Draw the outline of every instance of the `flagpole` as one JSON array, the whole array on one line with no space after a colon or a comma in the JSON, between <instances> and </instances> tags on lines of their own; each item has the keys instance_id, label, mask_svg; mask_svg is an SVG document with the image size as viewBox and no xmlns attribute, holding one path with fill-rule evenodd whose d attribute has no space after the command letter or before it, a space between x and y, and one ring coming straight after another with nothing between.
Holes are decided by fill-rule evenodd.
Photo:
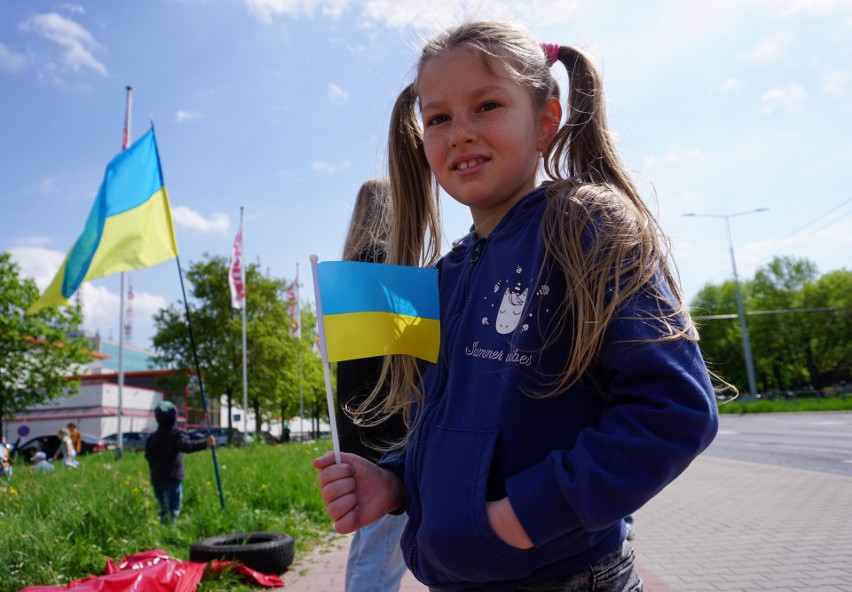
<instances>
[{"instance_id":1,"label":"flagpole","mask_svg":"<svg viewBox=\"0 0 852 592\"><path fill-rule=\"evenodd\" d=\"M181 266L179 257L175 256L176 260L184 303L191 348L193 356L198 383L204 417L206 423L208 438L212 433L208 412L207 401L204 391L203 383L195 340L191 322L190 309L186 294ZM216 445L210 447L214 467L214 471L222 510L226 509L216 452Z\"/></svg>"},{"instance_id":2,"label":"flagpole","mask_svg":"<svg viewBox=\"0 0 852 592\"><path fill-rule=\"evenodd\" d=\"M337 431L336 420L335 403L331 385L330 370L328 360L326 344L322 305L317 270L318 257L313 254L310 257L315 296L318 331L320 336L320 349L325 381L329 418L330 429L332 438L335 461L339 465L341 462L341 458L339 440Z\"/></svg>"},{"instance_id":3,"label":"flagpole","mask_svg":"<svg viewBox=\"0 0 852 592\"><path fill-rule=\"evenodd\" d=\"M299 382L299 393L300 413L299 411L300 422L299 429L302 436L304 439L304 415L303 392L302 357L301 345L299 344L298 350ZM299 288L298 284L299 272L299 265L297 261L296 266L296 276L294 289L295 291L295 314L300 316L299 295ZM301 337L301 318L299 318L294 321L300 325L296 335L297 339Z\"/></svg>"},{"instance_id":4,"label":"flagpole","mask_svg":"<svg viewBox=\"0 0 852 592\"><path fill-rule=\"evenodd\" d=\"M123 418L123 398L124 376L124 325L125 273L123 270L120 275L120 312L119 335L118 381L117 424L117 437L116 458L119 459L123 456L123 432L122 428ZM126 150L129 145L129 140L131 132L131 122L130 117L132 101L132 88L128 85L126 88L126 106L125 121L123 133L122 150Z\"/></svg>"},{"instance_id":5,"label":"flagpole","mask_svg":"<svg viewBox=\"0 0 852 592\"><path fill-rule=\"evenodd\" d=\"M246 290L243 288L242 295L242 368L243 390L243 428L244 436L248 437L248 410L247 387L247 348L246 325ZM242 260L240 265L242 276L243 286L245 286L247 281L247 276L244 263L245 259L244 254L244 236L242 236L243 226L243 213L244 209L241 205L240 211L241 252L240 256Z\"/></svg>"}]
</instances>

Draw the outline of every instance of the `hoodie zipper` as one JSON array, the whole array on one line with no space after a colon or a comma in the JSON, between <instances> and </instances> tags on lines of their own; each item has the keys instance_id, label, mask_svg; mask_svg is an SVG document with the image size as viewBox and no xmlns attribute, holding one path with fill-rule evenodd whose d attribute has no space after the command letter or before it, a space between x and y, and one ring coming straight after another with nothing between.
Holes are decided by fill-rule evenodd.
<instances>
[{"instance_id":1,"label":"hoodie zipper","mask_svg":"<svg viewBox=\"0 0 852 592\"><path fill-rule=\"evenodd\" d=\"M446 329L442 331L442 337L440 348L442 365L440 369L440 392L444 392L448 383L449 367L447 348L449 337L468 301L470 293L470 281L474 265L479 259L486 246L487 238L481 238L474 243L463 278L463 294L461 302L457 307ZM420 469L420 458L419 449L421 432L419 428L412 443L412 458L414 462L412 476L419 481ZM429 414L435 410L438 402L444 397L436 397L431 403L424 406L423 414L420 420L420 426L424 425ZM415 537L410 543L407 555L407 565L413 565L414 554L417 546ZM422 522L422 503L421 505L421 524Z\"/></svg>"}]
</instances>

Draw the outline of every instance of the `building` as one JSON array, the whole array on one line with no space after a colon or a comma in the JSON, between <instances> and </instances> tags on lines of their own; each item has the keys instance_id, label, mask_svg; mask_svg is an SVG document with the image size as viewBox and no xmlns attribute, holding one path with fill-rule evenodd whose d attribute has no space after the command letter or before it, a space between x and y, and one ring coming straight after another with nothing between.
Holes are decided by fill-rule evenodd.
<instances>
[{"instance_id":1,"label":"building","mask_svg":"<svg viewBox=\"0 0 852 592\"><path fill-rule=\"evenodd\" d=\"M131 346L124 346L124 385L119 406L118 367L119 343L96 336L88 337L92 346L93 361L76 376L70 377L81 381L79 393L56 399L46 404L16 415L3 423L4 435L9 443L21 438L22 443L32 437L54 434L69 422L74 421L81 432L100 437L117 433L120 407L122 432L151 431L157 429L153 411L157 404L167 398L179 407L179 422L187 428L200 427L204 422L203 411L191 405L190 388L184 388L179 393L168 383L179 373L173 370L152 370L155 353ZM218 407L210 411L211 425L219 425Z\"/></svg>"}]
</instances>

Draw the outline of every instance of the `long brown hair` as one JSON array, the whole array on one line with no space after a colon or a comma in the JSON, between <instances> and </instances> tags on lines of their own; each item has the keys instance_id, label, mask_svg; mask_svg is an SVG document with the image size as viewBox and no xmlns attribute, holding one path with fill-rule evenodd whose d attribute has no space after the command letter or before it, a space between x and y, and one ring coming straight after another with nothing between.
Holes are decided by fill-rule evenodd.
<instances>
[{"instance_id":1,"label":"long brown hair","mask_svg":"<svg viewBox=\"0 0 852 592\"><path fill-rule=\"evenodd\" d=\"M669 243L652 212L645 205L615 149L606 120L602 78L591 60L578 48L560 46L557 57L568 73L565 121L542 157L548 203L541 230L548 257L565 277L568 288L560 307L559 322L550 328L544 347L566 330L572 332L572 347L561 373L540 396L557 396L592 367L603 343L605 330L624 302L641 291L649 291L661 302L656 319L664 329L659 339L699 339L680 293L679 284L669 264ZM417 78L401 92L394 106L389 133L389 169L394 215L389 254L391 264L432 266L438 258L440 241L439 192L424 152L422 128L417 107ZM472 22L444 31L426 43L418 63L418 74L429 59L460 48L473 52L491 72L507 76L528 90L534 108L540 108L553 98L559 99L560 91L540 44L523 28L504 22ZM395 355L384 368L392 383L390 398L380 405L385 411L408 410L413 393L422 404L417 360ZM660 293L650 279L657 274L671 293Z\"/></svg>"},{"instance_id":2,"label":"long brown hair","mask_svg":"<svg viewBox=\"0 0 852 592\"><path fill-rule=\"evenodd\" d=\"M390 185L387 179L369 179L362 184L357 194L350 223L345 242L342 256L344 260L357 260L362 253L369 248L378 245L385 247L388 243L391 225L391 208Z\"/></svg>"}]
</instances>

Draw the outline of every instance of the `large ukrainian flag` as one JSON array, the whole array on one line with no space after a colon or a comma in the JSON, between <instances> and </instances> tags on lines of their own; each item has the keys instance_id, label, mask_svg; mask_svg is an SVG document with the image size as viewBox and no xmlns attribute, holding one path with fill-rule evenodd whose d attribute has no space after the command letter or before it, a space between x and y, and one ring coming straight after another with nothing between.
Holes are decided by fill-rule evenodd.
<instances>
[{"instance_id":1,"label":"large ukrainian flag","mask_svg":"<svg viewBox=\"0 0 852 592\"><path fill-rule=\"evenodd\" d=\"M440 340L440 319L439 315L437 270L384 264L344 261L318 262L317 271L328 358L329 362L394 354L407 354L432 362L437 362Z\"/></svg>"},{"instance_id":2,"label":"large ukrainian flag","mask_svg":"<svg viewBox=\"0 0 852 592\"><path fill-rule=\"evenodd\" d=\"M149 267L177 256L178 252L172 222L168 197L163 181L153 127L128 149L124 150L107 165L104 178L82 233L69 252L52 282L39 299L26 311L31 314L43 307L51 305L65 305L82 283L118 272Z\"/></svg>"}]
</instances>

